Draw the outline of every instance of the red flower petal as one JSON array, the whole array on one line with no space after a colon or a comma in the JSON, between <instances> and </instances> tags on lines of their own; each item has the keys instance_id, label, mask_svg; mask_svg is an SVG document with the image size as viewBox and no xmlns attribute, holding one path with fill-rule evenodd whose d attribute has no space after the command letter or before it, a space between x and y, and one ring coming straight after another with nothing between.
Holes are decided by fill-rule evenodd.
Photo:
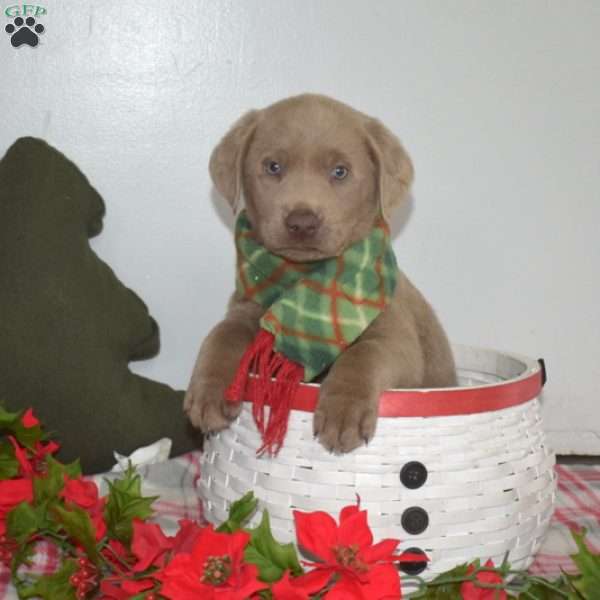
<instances>
[{"instance_id":1,"label":"red flower petal","mask_svg":"<svg viewBox=\"0 0 600 600\"><path fill-rule=\"evenodd\" d=\"M208 525L199 534L195 545L192 551L193 560L203 566L209 556L229 556L232 560L232 572L234 572L243 558L243 552L250 539L250 535L242 530L231 534L222 533L214 531L213 525Z\"/></svg>"},{"instance_id":2,"label":"red flower petal","mask_svg":"<svg viewBox=\"0 0 600 600\"><path fill-rule=\"evenodd\" d=\"M163 532L159 525L154 523L146 523L136 518L133 521L133 534L131 548L134 555L138 558L138 562L133 568L133 572L140 572L145 570L152 565L157 563L172 546L172 542Z\"/></svg>"},{"instance_id":3,"label":"red flower petal","mask_svg":"<svg viewBox=\"0 0 600 600\"><path fill-rule=\"evenodd\" d=\"M236 600L246 600L258 591L267 588L266 584L258 581L258 568L254 565L236 565L232 561L232 572L226 583L216 586L202 583L201 578L204 563L197 560L196 556L180 553L161 571L153 576L162 581L161 594L173 600ZM206 556L220 556L226 554L223 550L222 540L211 538L219 543ZM237 540L231 542L234 549L244 536L239 536L235 534L223 534L211 532L220 537L235 537ZM203 542L207 533L211 533L207 526L198 542L199 547Z\"/></svg>"},{"instance_id":4,"label":"red flower petal","mask_svg":"<svg viewBox=\"0 0 600 600\"><path fill-rule=\"evenodd\" d=\"M188 520L179 520L179 529L176 535L172 539L172 549L174 555L182 552L192 553L191 552L197 541L198 537L205 526L200 526L196 522Z\"/></svg>"},{"instance_id":5,"label":"red flower petal","mask_svg":"<svg viewBox=\"0 0 600 600\"><path fill-rule=\"evenodd\" d=\"M0 518L17 505L24 501L29 502L33 502L33 487L31 479L20 478L0 481Z\"/></svg>"},{"instance_id":6,"label":"red flower petal","mask_svg":"<svg viewBox=\"0 0 600 600\"><path fill-rule=\"evenodd\" d=\"M367 511L359 511L354 514L344 519L339 528L338 535L338 544L345 546L349 546L356 544L362 550L372 545L373 541L373 537L371 531L368 526L367 519Z\"/></svg>"},{"instance_id":7,"label":"red flower petal","mask_svg":"<svg viewBox=\"0 0 600 600\"><path fill-rule=\"evenodd\" d=\"M200 572L202 565L193 560L191 555L182 553L175 556L167 566L161 571L153 575L162 582L161 594L166 597L175 600L198 600L199 597L205 600L212 600L215 596L214 591L215 587L204 585L200 579Z\"/></svg>"},{"instance_id":8,"label":"red flower petal","mask_svg":"<svg viewBox=\"0 0 600 600\"><path fill-rule=\"evenodd\" d=\"M364 597L370 600L377 600L392 599L396 600L401 598L400 578L395 567L389 564L375 565L369 570L367 582L362 584L362 590Z\"/></svg>"},{"instance_id":9,"label":"red flower petal","mask_svg":"<svg viewBox=\"0 0 600 600\"><path fill-rule=\"evenodd\" d=\"M120 571L123 567L122 563L126 563L131 562L129 553L126 547L119 541L115 539L111 539L107 542L111 549L105 548L101 551L104 558L113 565L117 565ZM122 560L119 561L117 557Z\"/></svg>"},{"instance_id":10,"label":"red flower petal","mask_svg":"<svg viewBox=\"0 0 600 600\"><path fill-rule=\"evenodd\" d=\"M44 444L44 443L38 441L35 442L35 454L37 459L42 459L45 455L49 454L53 454L57 452L60 448L60 444L52 440Z\"/></svg>"},{"instance_id":11,"label":"red flower petal","mask_svg":"<svg viewBox=\"0 0 600 600\"><path fill-rule=\"evenodd\" d=\"M87 481L81 478L71 479L65 475L65 485L59 496L72 503L82 508L90 508L96 505L98 501L98 489L96 484L92 481Z\"/></svg>"},{"instance_id":12,"label":"red flower petal","mask_svg":"<svg viewBox=\"0 0 600 600\"><path fill-rule=\"evenodd\" d=\"M321 560L328 562L334 562L335 558L331 549L338 545L338 527L333 518L328 514L322 511L318 511L310 513L304 513L297 511L293 512L298 543L302 548Z\"/></svg>"},{"instance_id":13,"label":"red flower petal","mask_svg":"<svg viewBox=\"0 0 600 600\"><path fill-rule=\"evenodd\" d=\"M273 597L278 600L309 600L310 596L322 590L331 578L330 570L314 569L313 571L297 577L290 577L289 571L286 571L282 579L273 585L272 589Z\"/></svg>"},{"instance_id":14,"label":"red flower petal","mask_svg":"<svg viewBox=\"0 0 600 600\"><path fill-rule=\"evenodd\" d=\"M357 580L350 578L343 578L337 582L331 590L324 597L325 600L375 600L364 595L360 584Z\"/></svg>"},{"instance_id":15,"label":"red flower petal","mask_svg":"<svg viewBox=\"0 0 600 600\"><path fill-rule=\"evenodd\" d=\"M123 590L129 593L128 598L145 590L151 589L155 583L152 579L143 579L139 580L124 580L121 586Z\"/></svg>"},{"instance_id":16,"label":"red flower petal","mask_svg":"<svg viewBox=\"0 0 600 600\"><path fill-rule=\"evenodd\" d=\"M288 570L286 571L283 577L272 586L272 596L278 600L310 600L309 593L300 587L296 587L291 583Z\"/></svg>"},{"instance_id":17,"label":"red flower petal","mask_svg":"<svg viewBox=\"0 0 600 600\"><path fill-rule=\"evenodd\" d=\"M393 539L384 539L378 543L365 549L361 553L361 557L365 563L373 563L381 561L388 561L392 559L392 556L396 549L399 543L399 540Z\"/></svg>"},{"instance_id":18,"label":"red flower petal","mask_svg":"<svg viewBox=\"0 0 600 600\"><path fill-rule=\"evenodd\" d=\"M21 419L22 424L26 428L30 428L40 424L39 420L35 417L31 408L28 408L23 415Z\"/></svg>"},{"instance_id":19,"label":"red flower petal","mask_svg":"<svg viewBox=\"0 0 600 600\"><path fill-rule=\"evenodd\" d=\"M90 513L89 512L91 521L95 531L95 537L96 541L100 541L106 534L107 530L107 527L102 510L98 510ZM104 504L102 501L102 505Z\"/></svg>"},{"instance_id":20,"label":"red flower petal","mask_svg":"<svg viewBox=\"0 0 600 600\"><path fill-rule=\"evenodd\" d=\"M351 517L360 512L360 507L356 504L357 505L350 505L342 508L339 514L339 524L343 523L347 519Z\"/></svg>"},{"instance_id":21,"label":"red flower petal","mask_svg":"<svg viewBox=\"0 0 600 600\"><path fill-rule=\"evenodd\" d=\"M266 584L258 580L258 567L253 564L244 564L239 570L236 575L235 571L229 582L234 584L227 593L220 590L216 596L220 600L246 600L254 595L258 591L269 588Z\"/></svg>"},{"instance_id":22,"label":"red flower petal","mask_svg":"<svg viewBox=\"0 0 600 600\"><path fill-rule=\"evenodd\" d=\"M21 446L13 436L8 436L9 440L13 446L15 457L19 463L21 470L21 474L25 476L29 476L33 475L34 471L33 467L30 460L28 459L26 450Z\"/></svg>"},{"instance_id":23,"label":"red flower petal","mask_svg":"<svg viewBox=\"0 0 600 600\"><path fill-rule=\"evenodd\" d=\"M120 587L114 583L103 579L100 583L100 590L102 594L102 600L129 600L131 596Z\"/></svg>"}]
</instances>

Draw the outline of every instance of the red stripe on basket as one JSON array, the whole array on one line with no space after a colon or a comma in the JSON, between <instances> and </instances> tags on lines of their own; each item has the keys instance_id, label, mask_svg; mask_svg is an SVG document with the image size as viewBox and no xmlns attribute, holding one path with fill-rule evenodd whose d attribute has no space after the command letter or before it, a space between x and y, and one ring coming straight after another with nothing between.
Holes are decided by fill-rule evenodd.
<instances>
[{"instance_id":1,"label":"red stripe on basket","mask_svg":"<svg viewBox=\"0 0 600 600\"><path fill-rule=\"evenodd\" d=\"M424 417L461 415L488 412L507 408L524 403L538 396L542 388L542 380L540 371L536 371L523 379L485 386L419 390L392 390L384 392L380 398L379 417ZM292 405L292 409L307 412L314 412L318 401L319 386L302 384L298 387ZM252 402L259 391L255 378L250 378L247 388L247 401Z\"/></svg>"}]
</instances>

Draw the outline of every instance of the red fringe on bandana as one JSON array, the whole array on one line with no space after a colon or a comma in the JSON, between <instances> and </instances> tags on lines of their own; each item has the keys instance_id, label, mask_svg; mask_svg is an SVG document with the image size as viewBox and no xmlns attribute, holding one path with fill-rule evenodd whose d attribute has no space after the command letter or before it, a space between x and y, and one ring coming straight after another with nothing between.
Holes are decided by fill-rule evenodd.
<instances>
[{"instance_id":1,"label":"red fringe on bandana","mask_svg":"<svg viewBox=\"0 0 600 600\"><path fill-rule=\"evenodd\" d=\"M233 381L225 392L226 399L231 402L240 402L244 400L250 375L256 377L252 411L255 422L262 437L262 446L256 451L259 455L265 452L272 456L277 454L281 448L287 431L289 416L294 396L304 376L304 367L274 350L274 335L261 329L252 343L244 353ZM267 421L265 406L270 407Z\"/></svg>"}]
</instances>

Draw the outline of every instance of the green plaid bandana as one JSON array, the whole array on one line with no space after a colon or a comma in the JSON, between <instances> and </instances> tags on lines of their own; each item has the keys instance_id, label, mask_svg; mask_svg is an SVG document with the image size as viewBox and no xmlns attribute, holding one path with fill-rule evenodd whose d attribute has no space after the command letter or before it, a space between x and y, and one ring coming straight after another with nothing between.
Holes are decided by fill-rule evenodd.
<instances>
[{"instance_id":1,"label":"green plaid bandana","mask_svg":"<svg viewBox=\"0 0 600 600\"><path fill-rule=\"evenodd\" d=\"M246 214L241 212L236 225L237 268L236 289L240 295L260 304L267 310L260 322L261 328L271 333L275 338L274 349L304 367L304 381L310 381L330 366L344 349L357 339L388 304L396 287L398 270L390 239L388 225L380 218L368 237L352 245L340 256L309 263L294 263L271 253L256 240Z\"/></svg>"}]
</instances>

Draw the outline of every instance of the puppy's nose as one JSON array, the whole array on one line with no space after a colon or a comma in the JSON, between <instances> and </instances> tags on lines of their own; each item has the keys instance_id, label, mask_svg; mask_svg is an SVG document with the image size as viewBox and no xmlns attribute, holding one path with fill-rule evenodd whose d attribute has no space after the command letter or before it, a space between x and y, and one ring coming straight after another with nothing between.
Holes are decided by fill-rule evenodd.
<instances>
[{"instance_id":1,"label":"puppy's nose","mask_svg":"<svg viewBox=\"0 0 600 600\"><path fill-rule=\"evenodd\" d=\"M321 224L321 221L315 213L307 209L297 209L290 212L285 219L285 225L290 235L295 238L302 239L314 237L318 230Z\"/></svg>"}]
</instances>

